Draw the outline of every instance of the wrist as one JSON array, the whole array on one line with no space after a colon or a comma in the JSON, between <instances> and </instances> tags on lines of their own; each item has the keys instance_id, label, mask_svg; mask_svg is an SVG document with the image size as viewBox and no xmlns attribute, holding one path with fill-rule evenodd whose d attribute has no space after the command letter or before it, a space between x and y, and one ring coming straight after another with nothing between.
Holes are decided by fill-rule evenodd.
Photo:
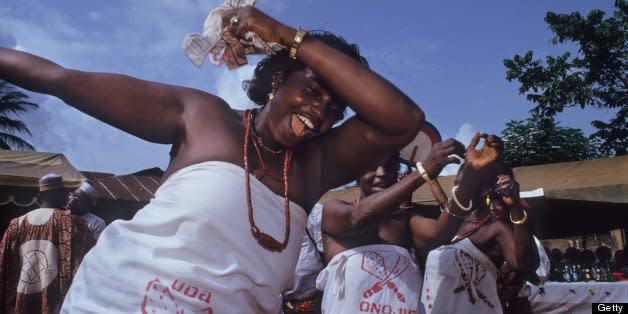
<instances>
[{"instance_id":1,"label":"wrist","mask_svg":"<svg viewBox=\"0 0 628 314\"><path fill-rule=\"evenodd\" d=\"M297 29L281 24L278 31L279 38L278 43L279 43L284 46L289 50L292 45L294 41L294 39L297 33Z\"/></svg>"},{"instance_id":2,"label":"wrist","mask_svg":"<svg viewBox=\"0 0 628 314\"><path fill-rule=\"evenodd\" d=\"M417 171L423 179L427 182L431 184L433 181L433 180L429 175L422 162L418 162L416 163Z\"/></svg>"}]
</instances>

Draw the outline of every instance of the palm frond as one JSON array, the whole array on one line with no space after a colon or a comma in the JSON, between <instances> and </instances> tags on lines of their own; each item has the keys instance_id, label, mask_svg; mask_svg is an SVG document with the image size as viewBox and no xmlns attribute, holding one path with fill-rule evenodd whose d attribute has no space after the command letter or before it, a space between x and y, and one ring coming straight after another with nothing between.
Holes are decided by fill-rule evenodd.
<instances>
[{"instance_id":1,"label":"palm frond","mask_svg":"<svg viewBox=\"0 0 628 314\"><path fill-rule=\"evenodd\" d=\"M39 109L38 105L28 101L28 95L16 89L16 87L6 81L0 80L0 132L0 144L0 148L7 149L17 148L29 150L35 150L33 146L15 134L24 133L32 135L25 123L10 116L11 115L18 116L30 109Z\"/></svg>"},{"instance_id":2,"label":"palm frond","mask_svg":"<svg viewBox=\"0 0 628 314\"><path fill-rule=\"evenodd\" d=\"M6 131L23 132L27 133L30 135L32 135L30 131L22 121L11 119L5 116L0 116L0 129L2 129Z\"/></svg>"},{"instance_id":3,"label":"palm frond","mask_svg":"<svg viewBox=\"0 0 628 314\"><path fill-rule=\"evenodd\" d=\"M10 92L5 94L0 97L0 114L5 114L9 112L13 113L24 112L30 109L37 109L40 107L36 104L25 100L29 97L25 94L20 92Z\"/></svg>"},{"instance_id":4,"label":"palm frond","mask_svg":"<svg viewBox=\"0 0 628 314\"><path fill-rule=\"evenodd\" d=\"M14 135L2 132L0 132L0 147L4 149L20 148L21 149L35 151L34 147L29 143L22 139Z\"/></svg>"}]
</instances>

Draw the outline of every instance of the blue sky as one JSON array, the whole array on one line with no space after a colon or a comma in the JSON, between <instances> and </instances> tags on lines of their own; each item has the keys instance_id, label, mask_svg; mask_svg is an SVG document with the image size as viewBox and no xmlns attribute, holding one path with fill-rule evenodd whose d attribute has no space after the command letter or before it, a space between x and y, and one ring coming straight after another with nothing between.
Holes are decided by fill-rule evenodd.
<instances>
[{"instance_id":1,"label":"blue sky","mask_svg":"<svg viewBox=\"0 0 628 314\"><path fill-rule=\"evenodd\" d=\"M584 1L564 0L542 1L395 1L259 0L257 7L282 22L293 27L330 30L359 45L372 68L409 95L425 112L428 120L438 128L444 138L455 137L466 144L475 131L499 134L508 120L526 118L532 105L518 91L519 84L506 82L502 60L533 49L536 57L561 54L565 47L550 45L552 34L543 19L547 11L569 13L577 10L585 14L596 7L610 13L613 9L613 1ZM248 58L251 65L232 71L206 63L199 70L182 54L181 43L185 33L202 32L202 24L207 14L223 1L153 0L99 1L51 0L3 0L0 6L0 46L17 48L49 59L66 67L90 71L115 72L155 81L193 87L221 96L235 108L247 108L251 103L241 89L241 81L250 77L257 57ZM166 169L169 146L149 143L128 135L75 110L53 97L30 93L33 101L41 105L40 109L22 116L34 135L25 137L38 151L61 152L80 170L128 173L155 166ZM595 119L608 120L615 112L592 109L572 109L558 115L562 125L583 129L587 135L594 131L589 122Z\"/></svg>"}]
</instances>

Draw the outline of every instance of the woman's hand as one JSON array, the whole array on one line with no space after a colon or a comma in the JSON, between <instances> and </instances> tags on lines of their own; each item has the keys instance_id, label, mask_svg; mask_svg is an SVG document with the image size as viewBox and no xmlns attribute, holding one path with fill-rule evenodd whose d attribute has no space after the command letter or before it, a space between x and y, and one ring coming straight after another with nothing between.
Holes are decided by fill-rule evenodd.
<instances>
[{"instance_id":1,"label":"woman's hand","mask_svg":"<svg viewBox=\"0 0 628 314\"><path fill-rule=\"evenodd\" d=\"M435 179L446 165L453 163L459 164L460 160L454 156L450 155L456 155L463 159L465 158L464 147L462 143L450 138L444 141L434 144L429 154L423 163L425 170L431 179Z\"/></svg>"},{"instance_id":2,"label":"woman's hand","mask_svg":"<svg viewBox=\"0 0 628 314\"><path fill-rule=\"evenodd\" d=\"M470 144L466 150L466 164L475 169L478 169L498 159L503 151L503 144L500 138L495 135L489 135L482 133L476 133ZM475 148L479 142L480 138L484 138L485 139L483 147L479 150Z\"/></svg>"},{"instance_id":3,"label":"woman's hand","mask_svg":"<svg viewBox=\"0 0 628 314\"><path fill-rule=\"evenodd\" d=\"M240 39L244 39L247 32L251 31L257 34L263 40L267 42L274 42L289 46L290 42L286 43L284 39L288 38L291 40L294 35L287 34L292 29L284 25L252 6L245 6L243 7L226 11L222 16L223 28L223 32L230 32Z\"/></svg>"},{"instance_id":4,"label":"woman's hand","mask_svg":"<svg viewBox=\"0 0 628 314\"><path fill-rule=\"evenodd\" d=\"M520 204L519 188L519 184L509 175L501 174L503 175L498 175L498 179L496 183L496 187L495 190L497 194L501 196L502 201L510 208L512 208L516 205Z\"/></svg>"}]
</instances>

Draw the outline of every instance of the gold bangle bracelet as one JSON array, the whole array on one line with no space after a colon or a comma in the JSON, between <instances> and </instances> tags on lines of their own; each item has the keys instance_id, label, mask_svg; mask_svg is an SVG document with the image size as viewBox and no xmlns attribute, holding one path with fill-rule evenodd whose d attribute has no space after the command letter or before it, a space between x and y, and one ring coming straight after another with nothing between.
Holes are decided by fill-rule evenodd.
<instances>
[{"instance_id":1,"label":"gold bangle bracelet","mask_svg":"<svg viewBox=\"0 0 628 314\"><path fill-rule=\"evenodd\" d=\"M472 201L473 200L469 199L469 203L468 207L464 207L459 201L457 198L456 193L458 189L458 185L454 185L452 188L452 197L456 204L461 210L466 211L470 211L472 208Z\"/></svg>"},{"instance_id":2,"label":"gold bangle bracelet","mask_svg":"<svg viewBox=\"0 0 628 314\"><path fill-rule=\"evenodd\" d=\"M431 179L427 173L427 172L423 166L422 162L417 162L416 165L418 171L425 181L426 182L428 183L432 183L433 180Z\"/></svg>"},{"instance_id":3,"label":"gold bangle bracelet","mask_svg":"<svg viewBox=\"0 0 628 314\"><path fill-rule=\"evenodd\" d=\"M306 30L302 28L298 28L292 43L289 53L289 57L294 60L296 60L296 58L297 52L303 39L307 33L307 31Z\"/></svg>"},{"instance_id":4,"label":"gold bangle bracelet","mask_svg":"<svg viewBox=\"0 0 628 314\"><path fill-rule=\"evenodd\" d=\"M516 225L520 225L526 222L528 217L527 214L526 210L524 208L523 213L523 218L517 221L513 220L512 216L512 212L510 212L509 217L510 221L514 224Z\"/></svg>"}]
</instances>

